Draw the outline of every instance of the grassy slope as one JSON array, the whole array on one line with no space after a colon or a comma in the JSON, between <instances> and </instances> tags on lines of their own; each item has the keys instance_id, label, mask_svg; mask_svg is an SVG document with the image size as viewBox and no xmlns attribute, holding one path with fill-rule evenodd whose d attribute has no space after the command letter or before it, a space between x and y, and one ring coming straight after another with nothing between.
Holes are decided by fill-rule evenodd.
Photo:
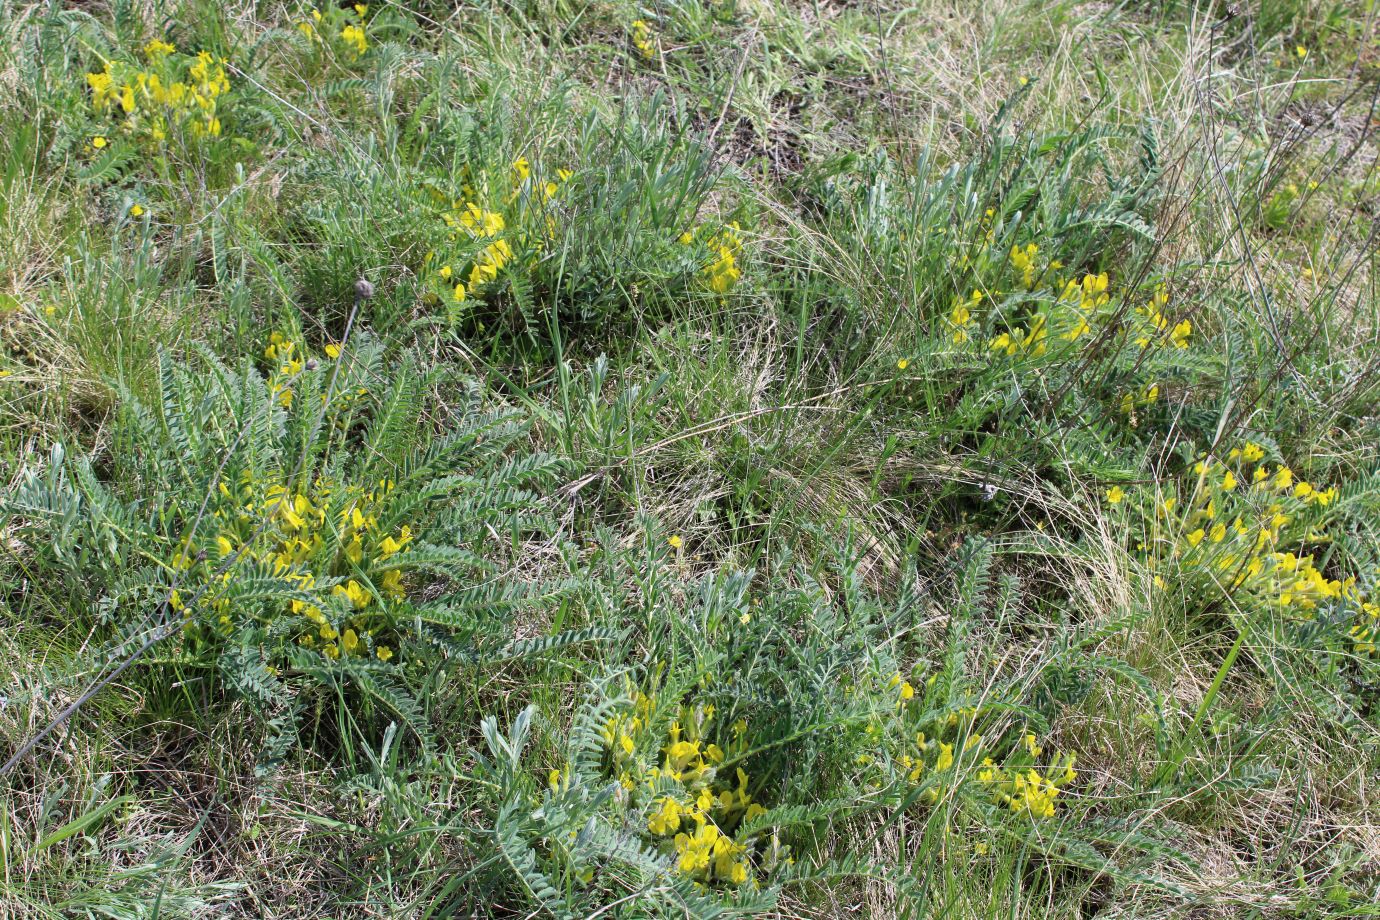
<instances>
[{"instance_id":1,"label":"grassy slope","mask_svg":"<svg viewBox=\"0 0 1380 920\"><path fill-rule=\"evenodd\" d=\"M378 396L396 379L418 417L368 443L389 461L461 424L467 399L519 409L531 422L507 455L549 451L562 465L530 484L541 527L494 515L472 529L432 510L433 533L486 555L504 585L538 584L539 600L465 623L475 659L414 640L395 667L415 713L287 660L283 697L255 698L218 627L158 644L5 778L1 913L60 916L526 916L537 909L617 916L710 914L710 904L784 916L1362 916L1380 891L1375 659L1350 641L1343 612L1303 622L1189 563L1194 519L1152 509L1202 492L1192 462L1251 441L1341 499L1287 547L1314 554L1328 578L1377 578L1377 301L1372 284L1374 24L1363 3L1266 3L1227 18L1218 4L922 3L532 3L370 9L369 51L357 60L340 41L341 13L304 38L305 9L186 3L164 22L153 7L5 8L0 177L0 458L11 491L62 443L132 508L111 540L34 529L33 505L5 506L3 737L14 750L99 676L166 595L178 537L121 542L162 501L184 525L201 497L135 436L119 408L160 399L159 353L203 379L202 343L231 365L261 356L274 329L316 357L344 336L356 276L374 282L347 345L378 350L361 386ZM766 898L678 890L647 861L565 832L607 825L647 844L647 803L598 798L609 778L577 765L581 707L658 675L662 706L704 699L747 717L762 746L746 759L757 800L783 809L773 819L796 864L771 875L763 837L753 854ZM84 74L160 35L230 60L224 141L103 155ZM898 765L915 731L967 706L989 707L980 728L1003 758L1028 727L1046 751L1077 751L1079 773L1049 820L1010 815L955 781L927 802ZM427 253L449 245L431 189L505 188L518 155L542 175L575 171L549 211L509 212L510 225L557 227L537 254L463 309L446 303ZM1069 278L1108 271L1113 301L1099 330L1028 359L995 357L986 340L1030 321L1007 250L1029 243ZM693 226L700 245L732 219L742 225L741 280L718 294L674 238ZM1189 349L1138 350L1126 333L1160 282L1193 330ZM504 733L535 706L524 754L507 767L480 725L485 715ZM970 342L953 341L950 306L978 286L986 297ZM407 576L416 604L478 575L453 568ZM348 469L365 435L346 427L328 451ZM295 736L274 751L287 696L300 700ZM897 709L892 671L912 680L923 703ZM643 57L631 42L636 18L651 22L656 53ZM499 653L509 640L561 640L545 652ZM1122 414L1120 396L1154 386L1158 399ZM68 538L85 553L46 552Z\"/></svg>"}]
</instances>

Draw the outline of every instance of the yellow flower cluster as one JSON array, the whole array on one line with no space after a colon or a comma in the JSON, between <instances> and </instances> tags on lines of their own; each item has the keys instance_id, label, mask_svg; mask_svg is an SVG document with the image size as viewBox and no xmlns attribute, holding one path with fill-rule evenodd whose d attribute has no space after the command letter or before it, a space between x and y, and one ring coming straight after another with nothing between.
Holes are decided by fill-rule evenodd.
<instances>
[{"instance_id":1,"label":"yellow flower cluster","mask_svg":"<svg viewBox=\"0 0 1380 920\"><path fill-rule=\"evenodd\" d=\"M745 884L753 878L751 855L756 839L737 839L735 830L767 812L749 793L749 776L740 765L729 774L725 770L747 753L746 721L736 720L725 733L716 732L714 706L693 704L680 706L664 735L658 735L657 701L641 691L635 693L632 711L610 718L603 733L612 771L635 801L646 802L646 830L674 855L679 871L703 883ZM763 866L775 865L784 855L784 849L773 835ZM710 739L718 733L723 746Z\"/></svg>"},{"instance_id":2,"label":"yellow flower cluster","mask_svg":"<svg viewBox=\"0 0 1380 920\"><path fill-rule=\"evenodd\" d=\"M990 758L984 759L982 768L978 772L978 781L991 788L994 799L1007 806L1013 812L1034 818L1053 818L1056 812L1055 800L1064 786L1072 782L1077 776L1074 766L1074 756L1070 754L1043 773L1034 767L1021 770L1007 771L993 765Z\"/></svg>"},{"instance_id":3,"label":"yellow flower cluster","mask_svg":"<svg viewBox=\"0 0 1380 920\"><path fill-rule=\"evenodd\" d=\"M1012 328L993 337L988 344L991 350L1009 357L1025 356L1037 358L1047 354L1051 322L1058 331L1059 338L1069 342L1075 341L1092 332L1090 317L1110 301L1107 292L1108 278L1105 272L1098 275L1086 274L1081 281L1053 279L1059 293L1053 304L1032 314L1026 326ZM1010 254L1011 264L1021 272L1022 282L1028 290L1033 290L1036 284L1038 246L1029 243L1025 248L1013 247ZM1057 270L1063 264L1056 260L1049 263L1048 270ZM964 325L970 317L971 308L964 309ZM967 335L955 335L955 342L967 341ZM950 317L950 325L957 325L957 312ZM981 298L970 298L971 306L975 307Z\"/></svg>"},{"instance_id":4,"label":"yellow flower cluster","mask_svg":"<svg viewBox=\"0 0 1380 920\"><path fill-rule=\"evenodd\" d=\"M1060 296L1060 300L1075 304L1082 313L1090 314L1107 305L1111 299L1107 291L1110 279L1106 271L1097 275L1085 274L1081 282L1071 279L1066 282Z\"/></svg>"},{"instance_id":5,"label":"yellow flower cluster","mask_svg":"<svg viewBox=\"0 0 1380 920\"><path fill-rule=\"evenodd\" d=\"M1106 293L1109 281L1106 271L1097 275L1085 274L1081 283L1067 282L1060 297L1060 302L1074 305L1076 309L1071 313L1072 317L1061 337L1071 342L1093 331L1089 318L1109 303L1110 295Z\"/></svg>"},{"instance_id":6,"label":"yellow flower cluster","mask_svg":"<svg viewBox=\"0 0 1380 920\"><path fill-rule=\"evenodd\" d=\"M736 258L742 247L741 228L737 221L732 221L704 240L709 254L701 272L712 291L721 294L727 293L741 277L741 270L737 265ZM699 237L699 227L681 234L679 241L682 245L693 246Z\"/></svg>"},{"instance_id":7,"label":"yellow flower cluster","mask_svg":"<svg viewBox=\"0 0 1380 920\"><path fill-rule=\"evenodd\" d=\"M275 400L285 408L290 408L294 398L293 382L305 367L302 358L295 356L296 344L280 332L274 331L270 337L270 344L265 348L264 357L274 363L270 376L270 386Z\"/></svg>"},{"instance_id":8,"label":"yellow flower cluster","mask_svg":"<svg viewBox=\"0 0 1380 920\"><path fill-rule=\"evenodd\" d=\"M1352 620L1350 632L1359 653L1373 653L1379 607L1368 600L1354 576L1334 578L1319 569L1307 546L1328 542L1328 535L1319 527L1321 514L1340 497L1335 487L1323 488L1297 477L1289 466L1264 464L1265 448L1249 440L1229 452L1225 462L1206 457L1196 462L1179 489L1183 496L1172 494L1157 501L1152 545L1139 544L1152 570L1159 570L1167 557L1177 559L1185 571L1208 570L1238 598L1248 598L1293 620L1312 621L1323 606L1341 607ZM1156 585L1163 586L1163 579L1156 574Z\"/></svg>"},{"instance_id":9,"label":"yellow flower cluster","mask_svg":"<svg viewBox=\"0 0 1380 920\"><path fill-rule=\"evenodd\" d=\"M1037 764L1043 752L1034 735L1026 732L1000 764L985 751L1003 748L1002 742L990 746L984 736L972 730L980 712L974 707L963 707L938 720L920 715L930 708L917 698L914 686L897 672L887 682L887 690L895 696L900 713L897 728L907 740L893 762L906 782L913 784L927 784L918 801L934 806L947 789L956 789L973 778L986 796L1016 812L1032 819L1053 817L1056 811L1055 801L1061 790L1076 779L1073 754L1056 757L1043 771ZM881 735L882 726L869 726L869 734ZM926 684L933 687L933 677Z\"/></svg>"},{"instance_id":10,"label":"yellow flower cluster","mask_svg":"<svg viewBox=\"0 0 1380 920\"><path fill-rule=\"evenodd\" d=\"M1051 278L1052 288L1038 298L1041 305L1029 314L1024 325L1009 325L986 341L990 352L1012 358L1039 358L1049 353L1051 337L1073 344L1110 323L1122 321L1118 313L1110 309L1109 275L1105 272L1066 279L1055 273ZM1136 309L1130 333L1141 347L1157 346L1187 348L1192 327L1187 319L1171 326L1164 313L1169 299L1165 287L1159 286L1150 304ZM999 289L976 289L968 299L955 298L945 324L954 344L970 342L978 323L976 311L985 300L997 300L1004 293ZM1006 262L1019 274L1019 281L1028 292L1040 288L1040 278L1063 267L1056 259L1041 268L1038 245L1032 243L1011 248ZM1153 404L1160 392L1154 384L1122 397L1122 411L1130 413L1135 406Z\"/></svg>"},{"instance_id":11,"label":"yellow flower cluster","mask_svg":"<svg viewBox=\"0 0 1380 920\"><path fill-rule=\"evenodd\" d=\"M245 473L233 491L223 482L218 489L220 499L212 513L222 527L215 541L220 560L238 553L238 558L269 564L276 575L293 582L306 593L316 588L318 576L341 572L368 572L379 563L405 550L412 539L410 527L403 525L397 535L379 535L374 509L393 490L393 482L385 480L363 495L355 489L340 491L328 480L316 480L309 491L291 491L280 482L267 482ZM384 662L394 657L391 648L371 642L375 631L365 627L376 601L375 590L391 601L404 596L399 569L389 568L368 578L373 590L353 578L331 588L332 605L295 599L290 602L290 612L306 621L295 630L296 642L307 648L318 647L327 658L367 654L371 643L375 655ZM344 500L332 546L340 548L330 555L322 552L328 545L322 535L328 530L329 507ZM344 622L338 626L321 607L330 606ZM272 522L272 528L260 528L263 517ZM221 625L229 625L228 617L221 615Z\"/></svg>"},{"instance_id":12,"label":"yellow flower cluster","mask_svg":"<svg viewBox=\"0 0 1380 920\"><path fill-rule=\"evenodd\" d=\"M386 533L378 520L396 485L385 478L367 489L356 486L342 487L328 479L318 477L306 486L290 486L276 473L260 476L246 469L232 485L220 482L210 512L217 525L214 561L218 567L227 560L255 562L269 566L274 575L291 582L303 593L316 593L320 600L294 599L280 613L289 612L301 621L287 632L301 647L316 648L327 658L373 655L386 663L395 652L382 641L390 620L386 606L405 597L401 569L394 558L406 553L415 536L408 524ZM277 368L268 384L271 396L281 405L291 406L291 378L303 371L303 348L286 334L274 332L263 354ZM206 593L211 607L219 613L218 626L228 628L231 624L222 587ZM210 554L195 555L189 547L173 560L176 567L190 570L194 560L206 566L213 562ZM327 593L319 586L321 580L345 578ZM229 584L232 568L220 575L220 582ZM328 346L327 355L338 357L340 349Z\"/></svg>"},{"instance_id":13,"label":"yellow flower cluster","mask_svg":"<svg viewBox=\"0 0 1380 920\"><path fill-rule=\"evenodd\" d=\"M989 344L990 348L1000 353L1004 353L1008 356L1024 355L1032 357L1041 357L1047 352L1048 317L1044 312L1033 314L1028 329L1021 327L1015 327L994 337Z\"/></svg>"},{"instance_id":14,"label":"yellow flower cluster","mask_svg":"<svg viewBox=\"0 0 1380 920\"><path fill-rule=\"evenodd\" d=\"M91 91L93 108L98 115L115 117L119 122L93 139L92 146L99 149L107 145L106 134L119 133L138 141L157 144L167 140L171 132L183 130L193 137L215 137L221 135L220 100L231 90L223 60L203 51L194 56L178 53L172 44L154 39L144 47L145 68L123 61L109 60L102 71L86 74L86 82Z\"/></svg>"},{"instance_id":15,"label":"yellow flower cluster","mask_svg":"<svg viewBox=\"0 0 1380 920\"><path fill-rule=\"evenodd\" d=\"M1023 284L1027 290L1034 289L1037 268L1036 257L1039 248L1035 243L1030 243L1023 249L1014 245L1010 253L1010 260L1012 264L1022 275Z\"/></svg>"},{"instance_id":16,"label":"yellow flower cluster","mask_svg":"<svg viewBox=\"0 0 1380 920\"><path fill-rule=\"evenodd\" d=\"M309 17L297 22L297 28L306 38L315 43L325 44L328 36L333 36L345 49L352 60L358 60L369 48L365 27L368 5L356 3L350 10L329 7L325 15L318 9L311 9Z\"/></svg>"},{"instance_id":17,"label":"yellow flower cluster","mask_svg":"<svg viewBox=\"0 0 1380 920\"><path fill-rule=\"evenodd\" d=\"M1168 305L1168 292L1164 285L1159 285L1148 304L1137 307L1135 313L1140 319L1140 326L1135 339L1136 344L1144 349L1156 346L1180 349L1187 348L1192 326L1190 320L1184 319L1170 327L1169 321L1164 312Z\"/></svg>"},{"instance_id":18,"label":"yellow flower cluster","mask_svg":"<svg viewBox=\"0 0 1380 920\"><path fill-rule=\"evenodd\" d=\"M447 242L461 250L453 259L439 256L433 249L423 258L431 280L432 298L458 305L482 294L485 287L497 279L501 271L514 257L514 243L531 251L539 251L555 230L555 218L545 204L553 199L574 173L558 168L556 179L536 183L532 188L540 198L541 208L529 201L516 210L518 229L513 231L503 213L489 209L475 200L486 196L467 183L462 190L463 197L451 199L436 188L431 190L445 208L440 217L448 229ZM509 205L519 200L532 177L532 166L525 157L519 157L511 166L512 184L507 197ZM533 233L526 228L534 222L545 228L542 233Z\"/></svg>"},{"instance_id":19,"label":"yellow flower cluster","mask_svg":"<svg viewBox=\"0 0 1380 920\"><path fill-rule=\"evenodd\" d=\"M295 397L294 383L303 370L311 362L297 348L296 343L282 333L276 331L270 334L270 341L264 352L264 357L272 363L269 376L270 388L277 403L284 408L291 408ZM337 392L331 396L337 408L343 408L358 398L367 395L367 389L361 387L349 392ZM325 347L324 351L329 360L339 359L340 349L338 345L331 344ZM323 402L327 397L323 394Z\"/></svg>"},{"instance_id":20,"label":"yellow flower cluster","mask_svg":"<svg viewBox=\"0 0 1380 920\"><path fill-rule=\"evenodd\" d=\"M1380 649L1376 642L1380 637L1380 604L1367 600L1358 594L1356 598L1360 605L1360 609L1349 631L1355 653L1374 656Z\"/></svg>"},{"instance_id":21,"label":"yellow flower cluster","mask_svg":"<svg viewBox=\"0 0 1380 920\"><path fill-rule=\"evenodd\" d=\"M976 323L973 313L980 305L984 297L983 292L975 288L970 296L965 301L955 297L948 322L951 332L952 341L956 344L965 344L971 339L971 335Z\"/></svg>"},{"instance_id":22,"label":"yellow flower cluster","mask_svg":"<svg viewBox=\"0 0 1380 920\"><path fill-rule=\"evenodd\" d=\"M657 53L656 35L647 21L639 19L632 22L632 41L634 46L644 59L650 60L656 57Z\"/></svg>"},{"instance_id":23,"label":"yellow flower cluster","mask_svg":"<svg viewBox=\"0 0 1380 920\"><path fill-rule=\"evenodd\" d=\"M367 571L375 564L405 550L412 539L411 527L403 525L396 537L385 533L380 539L377 518L371 511L394 487L392 481L384 480L372 491L351 501L340 511L336 542L352 569ZM357 656L367 653L361 638L373 636L372 631L363 628L365 618L379 598L365 585L351 577L346 582L332 587L331 596L346 616L348 625L342 632L324 616L318 607L297 600L292 603L292 612L304 616L317 630L315 637L309 632L299 638L299 644L313 648L318 637L324 644L320 650L326 657ZM390 567L373 581L376 590L389 600L400 600L404 595L400 570ZM387 646L377 645L374 652L381 661L389 661L394 654ZM318 526L324 524L324 513L318 512Z\"/></svg>"}]
</instances>

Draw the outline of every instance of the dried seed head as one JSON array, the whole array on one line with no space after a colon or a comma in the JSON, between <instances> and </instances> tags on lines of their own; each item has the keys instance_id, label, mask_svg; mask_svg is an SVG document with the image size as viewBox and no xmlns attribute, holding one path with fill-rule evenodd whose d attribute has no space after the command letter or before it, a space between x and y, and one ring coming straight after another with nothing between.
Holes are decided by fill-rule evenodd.
<instances>
[{"instance_id":1,"label":"dried seed head","mask_svg":"<svg viewBox=\"0 0 1380 920\"><path fill-rule=\"evenodd\" d=\"M374 294L374 286L367 279L360 277L355 283L354 288L357 298L361 300L367 300L372 298Z\"/></svg>"},{"instance_id":2,"label":"dried seed head","mask_svg":"<svg viewBox=\"0 0 1380 920\"><path fill-rule=\"evenodd\" d=\"M311 359L306 362L305 366L306 370L311 371L316 370L319 365L317 359Z\"/></svg>"}]
</instances>

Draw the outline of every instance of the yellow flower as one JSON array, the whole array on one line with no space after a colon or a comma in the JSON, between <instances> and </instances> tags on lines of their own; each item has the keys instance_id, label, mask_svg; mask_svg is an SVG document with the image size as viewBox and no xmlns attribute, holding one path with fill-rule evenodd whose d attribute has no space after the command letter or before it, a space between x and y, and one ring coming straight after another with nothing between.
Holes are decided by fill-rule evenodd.
<instances>
[{"instance_id":1,"label":"yellow flower","mask_svg":"<svg viewBox=\"0 0 1380 920\"><path fill-rule=\"evenodd\" d=\"M900 370L905 370L908 366L908 359L902 358L897 361L897 368Z\"/></svg>"},{"instance_id":2,"label":"yellow flower","mask_svg":"<svg viewBox=\"0 0 1380 920\"><path fill-rule=\"evenodd\" d=\"M404 592L401 581L401 574L399 570L395 569L391 569L384 573L380 581L380 586L386 594L395 599L399 599L403 596Z\"/></svg>"},{"instance_id":3,"label":"yellow flower","mask_svg":"<svg viewBox=\"0 0 1380 920\"><path fill-rule=\"evenodd\" d=\"M1119 486L1113 486L1106 491L1106 498L1109 504L1119 504L1123 499L1125 494L1123 489Z\"/></svg>"},{"instance_id":4,"label":"yellow flower","mask_svg":"<svg viewBox=\"0 0 1380 920\"><path fill-rule=\"evenodd\" d=\"M137 218L141 216L145 213L145 209L140 204L134 204L130 209L129 213L131 217Z\"/></svg>"},{"instance_id":5,"label":"yellow flower","mask_svg":"<svg viewBox=\"0 0 1380 920\"><path fill-rule=\"evenodd\" d=\"M668 544L674 549L680 549L683 544L682 538L678 535L673 535L668 538Z\"/></svg>"},{"instance_id":6,"label":"yellow flower","mask_svg":"<svg viewBox=\"0 0 1380 920\"><path fill-rule=\"evenodd\" d=\"M940 751L938 755L934 766L936 770L941 771L946 770L954 764L953 744L940 742Z\"/></svg>"},{"instance_id":7,"label":"yellow flower","mask_svg":"<svg viewBox=\"0 0 1380 920\"><path fill-rule=\"evenodd\" d=\"M86 80L93 92L93 106L98 109L104 108L112 93L112 78L108 71L110 66L107 64L107 72L97 73L87 73Z\"/></svg>"},{"instance_id":8,"label":"yellow flower","mask_svg":"<svg viewBox=\"0 0 1380 920\"><path fill-rule=\"evenodd\" d=\"M354 579L350 579L345 586L337 585L333 587L332 594L345 599L356 609L361 609L368 606L372 598L368 591Z\"/></svg>"},{"instance_id":9,"label":"yellow flower","mask_svg":"<svg viewBox=\"0 0 1380 920\"><path fill-rule=\"evenodd\" d=\"M341 351L341 346L338 344L332 343L325 346L324 351L328 358L333 360L339 358Z\"/></svg>"},{"instance_id":10,"label":"yellow flower","mask_svg":"<svg viewBox=\"0 0 1380 920\"><path fill-rule=\"evenodd\" d=\"M1024 286L1028 289L1033 287L1036 268L1034 258L1038 251L1038 246L1032 243L1027 245L1023 251L1014 245L1010 253L1010 259L1014 267L1023 272Z\"/></svg>"},{"instance_id":11,"label":"yellow flower","mask_svg":"<svg viewBox=\"0 0 1380 920\"><path fill-rule=\"evenodd\" d=\"M1188 347L1188 339L1192 329L1191 324L1186 318L1174 326L1171 332L1170 337L1171 342L1175 348L1183 349Z\"/></svg>"},{"instance_id":12,"label":"yellow flower","mask_svg":"<svg viewBox=\"0 0 1380 920\"><path fill-rule=\"evenodd\" d=\"M101 149L107 146L107 139L103 136L98 135L92 138L91 143L94 148Z\"/></svg>"},{"instance_id":13,"label":"yellow flower","mask_svg":"<svg viewBox=\"0 0 1380 920\"><path fill-rule=\"evenodd\" d=\"M681 805L677 800L669 796L662 797L660 808L648 818L648 829L652 834L662 835L674 833L680 828Z\"/></svg>"},{"instance_id":14,"label":"yellow flower","mask_svg":"<svg viewBox=\"0 0 1380 920\"><path fill-rule=\"evenodd\" d=\"M158 39L154 39L144 46L144 52L149 61L155 63L159 60L175 52L175 46L170 43Z\"/></svg>"},{"instance_id":15,"label":"yellow flower","mask_svg":"<svg viewBox=\"0 0 1380 920\"><path fill-rule=\"evenodd\" d=\"M387 647L381 646L376 650L376 655L379 660L385 662L389 661L393 656L392 650Z\"/></svg>"},{"instance_id":16,"label":"yellow flower","mask_svg":"<svg viewBox=\"0 0 1380 920\"><path fill-rule=\"evenodd\" d=\"M656 56L656 48L653 31L645 20L639 19L632 22L633 34L633 43L643 57L649 60Z\"/></svg>"},{"instance_id":17,"label":"yellow flower","mask_svg":"<svg viewBox=\"0 0 1380 920\"><path fill-rule=\"evenodd\" d=\"M341 39L352 49L354 57L358 57L364 54L368 45L364 29L354 25L348 25L341 30Z\"/></svg>"},{"instance_id":18,"label":"yellow flower","mask_svg":"<svg viewBox=\"0 0 1380 920\"><path fill-rule=\"evenodd\" d=\"M1204 529L1200 527L1187 535L1187 540L1191 547L1195 547L1202 541L1205 535Z\"/></svg>"}]
</instances>

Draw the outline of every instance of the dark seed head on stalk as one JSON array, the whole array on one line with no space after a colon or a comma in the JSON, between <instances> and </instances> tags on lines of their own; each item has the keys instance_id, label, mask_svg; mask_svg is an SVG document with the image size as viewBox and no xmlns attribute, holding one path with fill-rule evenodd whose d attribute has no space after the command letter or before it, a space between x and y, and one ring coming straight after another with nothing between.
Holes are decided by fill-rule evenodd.
<instances>
[{"instance_id":1,"label":"dark seed head on stalk","mask_svg":"<svg viewBox=\"0 0 1380 920\"><path fill-rule=\"evenodd\" d=\"M372 298L374 294L374 287L371 282L361 276L355 283L354 286L356 297L361 300L367 300Z\"/></svg>"}]
</instances>

